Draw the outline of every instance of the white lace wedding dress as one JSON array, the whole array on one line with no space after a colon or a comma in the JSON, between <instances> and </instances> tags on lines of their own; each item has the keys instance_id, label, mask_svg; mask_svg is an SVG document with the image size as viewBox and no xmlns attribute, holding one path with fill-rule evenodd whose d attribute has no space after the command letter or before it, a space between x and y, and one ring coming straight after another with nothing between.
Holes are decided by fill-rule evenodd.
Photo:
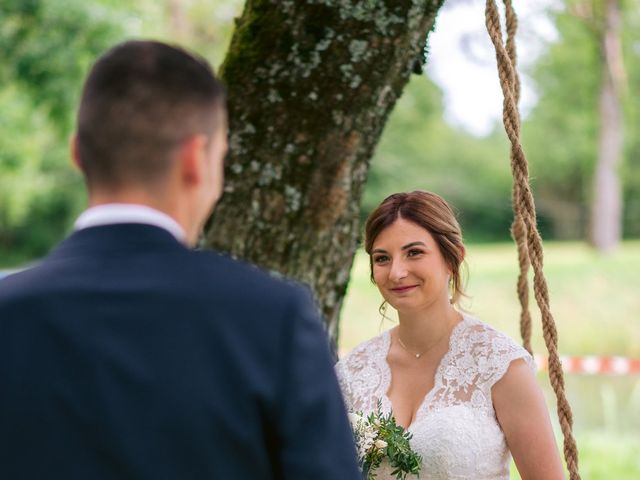
<instances>
[{"instance_id":1,"label":"white lace wedding dress","mask_svg":"<svg viewBox=\"0 0 640 480\"><path fill-rule=\"evenodd\" d=\"M413 435L411 445L422 457L421 479L435 480L456 479L491 480L505 480L509 478L510 456L503 433L497 421L492 403L491 388L502 377L513 360L522 358L534 369L533 360L529 353L507 336L471 316L465 315L451 333L448 352L443 357L436 371L433 389L428 392L408 429ZM386 359L390 346L390 331L386 332L358 346L336 365L336 371L349 411L371 412L376 409L379 400L385 413L391 411L391 403L386 395L392 378ZM388 464L383 464L377 472L378 480L395 479Z\"/></svg>"}]
</instances>

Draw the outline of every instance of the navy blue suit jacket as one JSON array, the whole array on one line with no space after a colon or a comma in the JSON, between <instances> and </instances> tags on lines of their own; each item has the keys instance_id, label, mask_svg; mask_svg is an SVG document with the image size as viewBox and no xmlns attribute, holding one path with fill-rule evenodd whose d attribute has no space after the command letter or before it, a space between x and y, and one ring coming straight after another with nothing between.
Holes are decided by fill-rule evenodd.
<instances>
[{"instance_id":1,"label":"navy blue suit jacket","mask_svg":"<svg viewBox=\"0 0 640 480\"><path fill-rule=\"evenodd\" d=\"M303 289L275 279L253 267L214 253L190 251L160 228L135 223L88 228L74 233L37 266L0 280L0 479L175 479L359 479L352 439L323 330L309 296Z\"/></svg>"}]
</instances>

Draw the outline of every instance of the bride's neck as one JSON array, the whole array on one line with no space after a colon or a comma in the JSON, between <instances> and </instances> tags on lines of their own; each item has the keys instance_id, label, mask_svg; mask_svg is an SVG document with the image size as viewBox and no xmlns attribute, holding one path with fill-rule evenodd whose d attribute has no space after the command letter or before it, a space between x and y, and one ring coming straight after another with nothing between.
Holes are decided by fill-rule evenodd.
<instances>
[{"instance_id":1,"label":"bride's neck","mask_svg":"<svg viewBox=\"0 0 640 480\"><path fill-rule=\"evenodd\" d=\"M406 346L417 352L423 351L431 348L441 340L447 337L456 324L462 319L462 315L449 304L445 306L421 312L398 312L399 322L397 334Z\"/></svg>"}]
</instances>

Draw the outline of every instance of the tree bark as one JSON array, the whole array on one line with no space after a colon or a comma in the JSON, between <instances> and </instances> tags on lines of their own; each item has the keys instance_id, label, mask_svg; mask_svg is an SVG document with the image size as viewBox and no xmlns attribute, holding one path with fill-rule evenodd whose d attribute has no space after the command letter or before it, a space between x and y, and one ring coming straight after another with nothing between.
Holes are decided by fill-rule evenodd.
<instances>
[{"instance_id":1,"label":"tree bark","mask_svg":"<svg viewBox=\"0 0 640 480\"><path fill-rule=\"evenodd\" d=\"M600 132L598 157L594 177L590 242L598 251L611 252L618 246L622 233L622 196L619 175L617 169L622 156L623 146L623 115L621 105L621 93L624 82L624 71L621 44L621 16L619 0L606 0L601 46L603 61L602 81L599 106L600 116Z\"/></svg>"},{"instance_id":2,"label":"tree bark","mask_svg":"<svg viewBox=\"0 0 640 480\"><path fill-rule=\"evenodd\" d=\"M339 313L346 290L354 254L359 242L359 206L371 156L390 112L413 71L422 67L427 36L433 27L436 14L444 0L375 0L364 2L353 0L247 0L243 14L239 19L221 73L229 92L230 152L227 160L225 193L206 229L204 245L230 254L308 284L312 288L334 345L337 341Z\"/></svg>"}]
</instances>

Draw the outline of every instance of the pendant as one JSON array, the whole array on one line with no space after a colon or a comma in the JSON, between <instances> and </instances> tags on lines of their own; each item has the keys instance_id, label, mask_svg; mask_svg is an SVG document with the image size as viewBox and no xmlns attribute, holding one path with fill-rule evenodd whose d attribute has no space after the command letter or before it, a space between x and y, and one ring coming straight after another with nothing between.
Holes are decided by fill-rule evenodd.
<instances>
[{"instance_id":1,"label":"pendant","mask_svg":"<svg viewBox=\"0 0 640 480\"><path fill-rule=\"evenodd\" d=\"M416 353L415 356L418 360L419 359L421 355L422 354Z\"/></svg>"}]
</instances>

